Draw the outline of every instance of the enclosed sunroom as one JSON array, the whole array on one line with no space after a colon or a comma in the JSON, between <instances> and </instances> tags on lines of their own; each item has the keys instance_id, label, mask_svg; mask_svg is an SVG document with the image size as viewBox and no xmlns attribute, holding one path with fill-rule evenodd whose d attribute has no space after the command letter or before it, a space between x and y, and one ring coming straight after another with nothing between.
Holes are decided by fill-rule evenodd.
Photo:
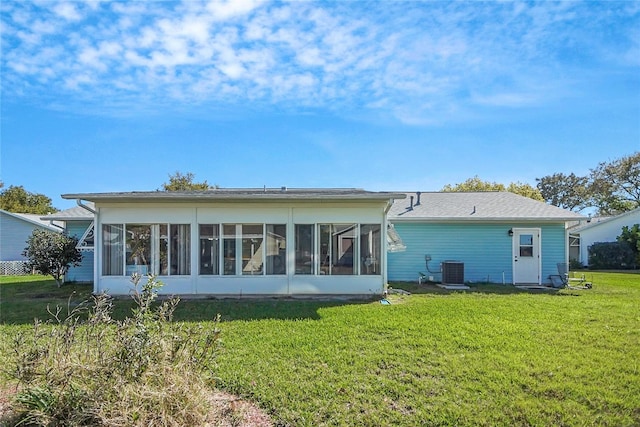
<instances>
[{"instance_id":1,"label":"enclosed sunroom","mask_svg":"<svg viewBox=\"0 0 640 427\"><path fill-rule=\"evenodd\" d=\"M386 283L387 237L386 214L395 198L404 198L402 194L383 192L371 192L358 189L222 189L200 192L140 192L65 194L63 198L95 202L95 248L94 291L117 295L128 294L132 289L131 274L156 275L165 284L161 293L229 296L273 295L280 296L309 295L361 295L382 294Z\"/></svg>"}]
</instances>

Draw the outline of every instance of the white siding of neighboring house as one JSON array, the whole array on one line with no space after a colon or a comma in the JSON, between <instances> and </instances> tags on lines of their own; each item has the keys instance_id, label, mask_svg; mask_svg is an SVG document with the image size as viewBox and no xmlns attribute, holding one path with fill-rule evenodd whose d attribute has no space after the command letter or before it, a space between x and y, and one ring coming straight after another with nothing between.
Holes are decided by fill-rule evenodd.
<instances>
[{"instance_id":1,"label":"white siding of neighboring house","mask_svg":"<svg viewBox=\"0 0 640 427\"><path fill-rule=\"evenodd\" d=\"M623 226L632 226L635 224L640 224L640 209L635 209L634 211L628 212L593 225L580 231L580 261L584 266L588 265L588 257L589 255L588 248L595 243L602 242L615 242L618 236L621 234Z\"/></svg>"},{"instance_id":2,"label":"white siding of neighboring house","mask_svg":"<svg viewBox=\"0 0 640 427\"><path fill-rule=\"evenodd\" d=\"M35 229L41 229L50 231L46 227L37 225L17 218L4 212L0 212L0 261L19 261L26 260L22 253L27 245L26 241Z\"/></svg>"},{"instance_id":3,"label":"white siding of neighboring house","mask_svg":"<svg viewBox=\"0 0 640 427\"><path fill-rule=\"evenodd\" d=\"M290 202L278 203L254 203L238 202L210 204L202 203L197 205L184 203L96 204L96 259L98 264L95 269L94 290L97 294L103 291L113 294L128 294L133 287L128 276L103 276L101 271L102 255L102 225L127 223L146 224L160 223L191 224L191 276L160 276L159 278L165 285L159 292L166 294L199 294L239 296L248 295L370 295L383 293L386 282L386 239L381 237L382 275L351 275L347 276L295 275L295 264L294 224L342 223L381 224L382 230L386 229L385 202ZM199 235L198 224L286 224L287 275L235 276L199 276Z\"/></svg>"}]
</instances>

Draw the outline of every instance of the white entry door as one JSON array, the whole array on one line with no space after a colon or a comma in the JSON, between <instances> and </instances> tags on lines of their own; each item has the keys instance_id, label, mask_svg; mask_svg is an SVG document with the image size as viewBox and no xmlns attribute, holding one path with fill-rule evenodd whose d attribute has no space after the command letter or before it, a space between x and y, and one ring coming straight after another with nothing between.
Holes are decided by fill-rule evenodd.
<instances>
[{"instance_id":1,"label":"white entry door","mask_svg":"<svg viewBox=\"0 0 640 427\"><path fill-rule=\"evenodd\" d=\"M540 246L540 229L535 229L513 228L513 278L514 284L540 284L541 267Z\"/></svg>"}]
</instances>

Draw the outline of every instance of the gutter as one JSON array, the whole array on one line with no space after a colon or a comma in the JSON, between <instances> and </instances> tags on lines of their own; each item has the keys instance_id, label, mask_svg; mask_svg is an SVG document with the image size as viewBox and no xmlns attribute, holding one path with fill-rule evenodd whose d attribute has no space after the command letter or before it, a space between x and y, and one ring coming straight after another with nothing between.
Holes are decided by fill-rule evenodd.
<instances>
[{"instance_id":1,"label":"gutter","mask_svg":"<svg viewBox=\"0 0 640 427\"><path fill-rule=\"evenodd\" d=\"M50 220L49 223L51 226L59 229L63 231L65 231L65 228L54 223L54 220Z\"/></svg>"},{"instance_id":2,"label":"gutter","mask_svg":"<svg viewBox=\"0 0 640 427\"><path fill-rule=\"evenodd\" d=\"M96 211L88 206L83 204L81 199L77 198L76 201L77 205L86 210L90 212L95 215L96 213Z\"/></svg>"}]
</instances>

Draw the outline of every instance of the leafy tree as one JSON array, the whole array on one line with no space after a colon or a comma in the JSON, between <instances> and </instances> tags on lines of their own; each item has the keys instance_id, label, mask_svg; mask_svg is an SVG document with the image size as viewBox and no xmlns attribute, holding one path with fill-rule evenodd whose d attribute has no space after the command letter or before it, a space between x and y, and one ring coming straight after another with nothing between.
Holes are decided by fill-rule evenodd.
<instances>
[{"instance_id":1,"label":"leafy tree","mask_svg":"<svg viewBox=\"0 0 640 427\"><path fill-rule=\"evenodd\" d=\"M507 191L537 200L544 201L539 191L535 188L528 184L517 182L513 183L513 182L506 186L500 183L485 181L481 180L477 175L472 178L470 178L463 182L452 186L448 184L443 187L441 191L446 192L476 192L499 191Z\"/></svg>"},{"instance_id":2,"label":"leafy tree","mask_svg":"<svg viewBox=\"0 0 640 427\"><path fill-rule=\"evenodd\" d=\"M185 191L204 191L218 188L218 185L209 185L206 180L200 183L194 182L195 176L194 174L190 172L183 174L177 170L174 175L169 175L169 183L162 183L162 190L170 192Z\"/></svg>"},{"instance_id":3,"label":"leafy tree","mask_svg":"<svg viewBox=\"0 0 640 427\"><path fill-rule=\"evenodd\" d=\"M23 186L13 186L13 185L0 192L0 208L10 212L19 213L27 213L43 215L59 211L51 205L52 201L49 197L42 194L31 193L25 190Z\"/></svg>"},{"instance_id":4,"label":"leafy tree","mask_svg":"<svg viewBox=\"0 0 640 427\"><path fill-rule=\"evenodd\" d=\"M529 184L518 182L510 183L507 187L507 191L516 194L533 199L534 200L540 201L544 202L545 201L542 195L538 189L534 187Z\"/></svg>"},{"instance_id":5,"label":"leafy tree","mask_svg":"<svg viewBox=\"0 0 640 427\"><path fill-rule=\"evenodd\" d=\"M66 273L71 266L79 266L82 259L82 255L80 250L76 248L78 241L78 237L42 230L34 230L27 240L27 246L23 252L23 255L28 258L28 266L46 275L51 275L55 280L59 288L64 282L64 277Z\"/></svg>"},{"instance_id":6,"label":"leafy tree","mask_svg":"<svg viewBox=\"0 0 640 427\"><path fill-rule=\"evenodd\" d=\"M481 180L477 175L472 178L468 179L462 183L460 183L453 185L448 184L443 187L441 191L446 192L475 192L498 191L506 191L506 187L502 184L494 182L485 181Z\"/></svg>"},{"instance_id":7,"label":"leafy tree","mask_svg":"<svg viewBox=\"0 0 640 427\"><path fill-rule=\"evenodd\" d=\"M598 207L600 214L615 214L631 210L640 207L640 152L635 153L610 162L602 162L595 168L591 170L591 182L590 189L592 196L594 205Z\"/></svg>"},{"instance_id":8,"label":"leafy tree","mask_svg":"<svg viewBox=\"0 0 640 427\"><path fill-rule=\"evenodd\" d=\"M589 178L585 177L577 176L573 173L566 175L562 173L555 173L555 174L536 179L537 183L537 188L546 202L552 205L567 209L574 211L578 211L588 206L590 197L589 194Z\"/></svg>"},{"instance_id":9,"label":"leafy tree","mask_svg":"<svg viewBox=\"0 0 640 427\"><path fill-rule=\"evenodd\" d=\"M640 224L634 224L632 227L624 226L623 225L621 235L617 237L617 242L622 242L628 244L628 245L635 255L636 261L636 265L640 265Z\"/></svg>"}]
</instances>

